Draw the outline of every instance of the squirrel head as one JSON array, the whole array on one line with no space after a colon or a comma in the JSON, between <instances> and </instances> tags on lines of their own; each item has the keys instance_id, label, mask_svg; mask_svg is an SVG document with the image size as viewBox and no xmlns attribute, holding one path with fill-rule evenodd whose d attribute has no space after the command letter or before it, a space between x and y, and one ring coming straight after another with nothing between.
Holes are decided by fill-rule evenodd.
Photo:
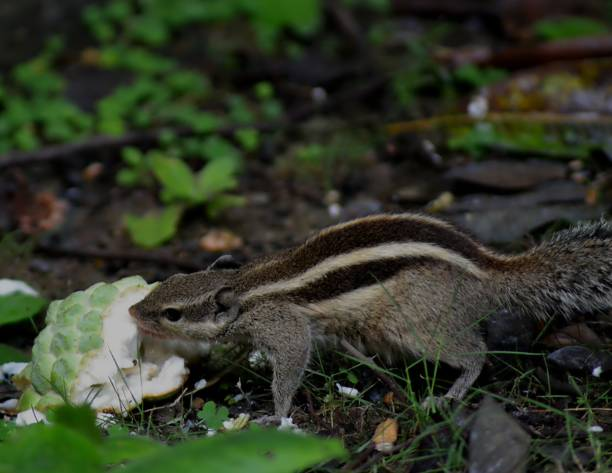
<instances>
[{"instance_id":1,"label":"squirrel head","mask_svg":"<svg viewBox=\"0 0 612 473\"><path fill-rule=\"evenodd\" d=\"M141 330L150 335L166 338L208 339L212 340L221 337L230 325L239 315L239 306L235 290L232 286L233 276L237 270L208 270L190 274L176 274L160 284L141 301L130 308L129 312L136 320Z\"/></svg>"}]
</instances>

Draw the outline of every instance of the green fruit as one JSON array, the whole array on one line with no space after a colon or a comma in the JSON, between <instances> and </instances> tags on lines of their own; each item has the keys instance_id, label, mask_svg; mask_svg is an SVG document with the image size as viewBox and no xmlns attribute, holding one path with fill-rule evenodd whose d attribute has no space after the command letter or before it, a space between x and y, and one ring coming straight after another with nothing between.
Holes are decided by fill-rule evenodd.
<instances>
[{"instance_id":1,"label":"green fruit","mask_svg":"<svg viewBox=\"0 0 612 473\"><path fill-rule=\"evenodd\" d=\"M20 386L24 391L18 407L21 411L32 408L42 411L65 403L89 403L98 410L122 412L135 406L139 401L132 393L143 393L137 396L147 397L147 390L143 386L150 390L150 394L159 397L159 393L170 393L178 389L184 382L187 372L182 358L172 357L180 361L164 374L163 362L155 369L149 369L148 372L160 373L160 379L142 379L140 370L129 370L133 365L133 360L139 358L139 337L136 325L127 311L128 307L144 298L156 285L147 283L140 276L133 276L111 283L98 283L83 291L77 291L63 300L52 302L49 306L46 318L47 325L36 338L32 351L32 360L19 377ZM131 393L127 400L118 393ZM159 364L160 360L148 363Z\"/></svg>"}]
</instances>

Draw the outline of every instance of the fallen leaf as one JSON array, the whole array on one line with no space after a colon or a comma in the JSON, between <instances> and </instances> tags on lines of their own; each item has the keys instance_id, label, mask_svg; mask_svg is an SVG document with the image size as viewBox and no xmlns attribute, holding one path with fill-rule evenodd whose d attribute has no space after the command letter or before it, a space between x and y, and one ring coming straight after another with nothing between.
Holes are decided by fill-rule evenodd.
<instances>
[{"instance_id":1,"label":"fallen leaf","mask_svg":"<svg viewBox=\"0 0 612 473\"><path fill-rule=\"evenodd\" d=\"M93 162L84 168L82 172L82 177L84 181L89 182L93 182L103 173L104 169L104 165L99 162Z\"/></svg>"},{"instance_id":2,"label":"fallen leaf","mask_svg":"<svg viewBox=\"0 0 612 473\"><path fill-rule=\"evenodd\" d=\"M60 226L64 221L66 212L68 207L66 202L56 197L53 193L44 191L34 194L26 192L15 199L14 212L17 218L19 228L24 234L33 235L52 230Z\"/></svg>"},{"instance_id":3,"label":"fallen leaf","mask_svg":"<svg viewBox=\"0 0 612 473\"><path fill-rule=\"evenodd\" d=\"M387 418L377 426L372 439L376 450L385 453L391 452L398 437L398 424L397 420L391 418Z\"/></svg>"},{"instance_id":4,"label":"fallen leaf","mask_svg":"<svg viewBox=\"0 0 612 473\"><path fill-rule=\"evenodd\" d=\"M448 209L454 202L455 198L453 194L449 192L444 192L430 202L426 207L427 212L436 213L442 212Z\"/></svg>"},{"instance_id":5,"label":"fallen leaf","mask_svg":"<svg viewBox=\"0 0 612 473\"><path fill-rule=\"evenodd\" d=\"M385 405L392 406L394 403L394 393L391 391L390 391L386 393L383 398L383 401Z\"/></svg>"},{"instance_id":6,"label":"fallen leaf","mask_svg":"<svg viewBox=\"0 0 612 473\"><path fill-rule=\"evenodd\" d=\"M199 240L199 245L202 250L210 252L225 252L237 249L243 246L243 242L242 238L227 230L213 229L205 235Z\"/></svg>"},{"instance_id":7,"label":"fallen leaf","mask_svg":"<svg viewBox=\"0 0 612 473\"><path fill-rule=\"evenodd\" d=\"M583 344L595 347L600 347L604 344L601 339L589 326L584 323L576 323L563 328L554 333L549 335L542 339L542 343L547 347L556 348L564 347L574 345Z\"/></svg>"}]
</instances>

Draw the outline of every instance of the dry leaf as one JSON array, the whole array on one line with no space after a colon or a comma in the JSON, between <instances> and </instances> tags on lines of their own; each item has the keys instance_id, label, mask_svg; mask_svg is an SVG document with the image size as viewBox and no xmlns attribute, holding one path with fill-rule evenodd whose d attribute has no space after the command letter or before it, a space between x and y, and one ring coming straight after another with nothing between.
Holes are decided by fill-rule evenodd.
<instances>
[{"instance_id":1,"label":"dry leaf","mask_svg":"<svg viewBox=\"0 0 612 473\"><path fill-rule=\"evenodd\" d=\"M210 252L225 252L234 250L243 246L243 239L229 231L214 229L209 232L200 239L199 245L202 250Z\"/></svg>"},{"instance_id":2,"label":"dry leaf","mask_svg":"<svg viewBox=\"0 0 612 473\"><path fill-rule=\"evenodd\" d=\"M99 162L93 162L84 168L82 172L82 177L84 181L88 182L92 182L96 180L104 171L104 165Z\"/></svg>"},{"instance_id":3,"label":"dry leaf","mask_svg":"<svg viewBox=\"0 0 612 473\"><path fill-rule=\"evenodd\" d=\"M24 233L29 235L36 234L54 229L61 225L64 221L67 206L66 202L58 198L53 194L49 192L40 192L23 201L16 205L16 210L18 214L18 222L20 230Z\"/></svg>"},{"instance_id":4,"label":"dry leaf","mask_svg":"<svg viewBox=\"0 0 612 473\"><path fill-rule=\"evenodd\" d=\"M565 327L558 331L545 337L542 341L546 346L554 348L583 344L595 347L599 347L603 346L603 342L601 339L590 327L583 323L577 323Z\"/></svg>"},{"instance_id":5,"label":"dry leaf","mask_svg":"<svg viewBox=\"0 0 612 473\"><path fill-rule=\"evenodd\" d=\"M385 405L392 406L394 402L394 393L391 391L390 391L386 393L383 398L383 401Z\"/></svg>"},{"instance_id":6,"label":"dry leaf","mask_svg":"<svg viewBox=\"0 0 612 473\"><path fill-rule=\"evenodd\" d=\"M390 453L398 437L398 425L397 420L391 418L387 418L377 426L372 441L374 442L376 450L385 453Z\"/></svg>"}]
</instances>

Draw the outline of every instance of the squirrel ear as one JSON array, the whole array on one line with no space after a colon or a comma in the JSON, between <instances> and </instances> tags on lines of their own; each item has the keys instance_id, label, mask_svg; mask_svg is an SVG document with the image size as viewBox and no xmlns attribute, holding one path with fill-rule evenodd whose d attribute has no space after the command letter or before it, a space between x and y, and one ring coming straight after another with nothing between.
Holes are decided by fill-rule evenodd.
<instances>
[{"instance_id":1,"label":"squirrel ear","mask_svg":"<svg viewBox=\"0 0 612 473\"><path fill-rule=\"evenodd\" d=\"M219 312L225 311L237 305L236 297L235 293L232 289L228 287L224 287L219 290L215 295L215 301Z\"/></svg>"},{"instance_id":2,"label":"squirrel ear","mask_svg":"<svg viewBox=\"0 0 612 473\"><path fill-rule=\"evenodd\" d=\"M232 255L228 254L219 257L207 267L206 272L214 269L236 269L240 267L240 264L236 261Z\"/></svg>"}]
</instances>

